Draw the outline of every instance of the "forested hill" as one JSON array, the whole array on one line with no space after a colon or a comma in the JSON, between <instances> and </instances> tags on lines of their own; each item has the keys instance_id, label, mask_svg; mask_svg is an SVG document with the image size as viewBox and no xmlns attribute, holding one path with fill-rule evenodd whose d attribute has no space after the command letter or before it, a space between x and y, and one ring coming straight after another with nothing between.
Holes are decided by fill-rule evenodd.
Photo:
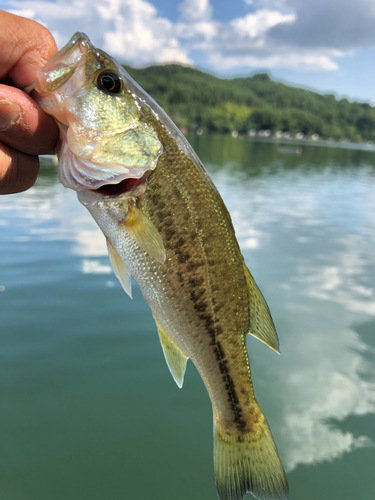
<instances>
[{"instance_id":1,"label":"forested hill","mask_svg":"<svg viewBox=\"0 0 375 500\"><path fill-rule=\"evenodd\" d=\"M355 141L375 141L375 108L366 103L350 102L346 99L336 99L334 95L329 94L325 95L272 81L267 74L258 74L251 77L230 79L221 79L193 68L172 64L161 66L152 66L141 70L125 66L130 75L162 106L180 128L190 129L199 127L206 131L229 132L235 130L242 134L252 130L288 131L295 134L301 132L306 135L317 134L323 138L344 139Z\"/></svg>"}]
</instances>

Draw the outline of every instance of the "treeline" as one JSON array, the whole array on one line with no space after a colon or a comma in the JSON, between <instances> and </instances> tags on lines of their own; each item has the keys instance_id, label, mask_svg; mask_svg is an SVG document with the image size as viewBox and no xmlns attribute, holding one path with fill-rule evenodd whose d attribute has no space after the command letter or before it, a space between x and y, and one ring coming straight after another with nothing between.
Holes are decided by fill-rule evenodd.
<instances>
[{"instance_id":1,"label":"treeline","mask_svg":"<svg viewBox=\"0 0 375 500\"><path fill-rule=\"evenodd\" d=\"M323 95L307 90L291 87L281 83L272 81L267 74L259 74L245 78L221 79L193 68L172 64L161 66L152 66L141 70L125 66L130 75L160 104L180 128L191 130L198 127L205 131L227 133L235 130L241 133L246 133L251 129L289 132L293 134L302 133L308 136L316 134L323 138L330 138L335 140L346 139L353 141L375 141L375 108L366 103L350 102L346 99L338 99L332 94Z\"/></svg>"}]
</instances>

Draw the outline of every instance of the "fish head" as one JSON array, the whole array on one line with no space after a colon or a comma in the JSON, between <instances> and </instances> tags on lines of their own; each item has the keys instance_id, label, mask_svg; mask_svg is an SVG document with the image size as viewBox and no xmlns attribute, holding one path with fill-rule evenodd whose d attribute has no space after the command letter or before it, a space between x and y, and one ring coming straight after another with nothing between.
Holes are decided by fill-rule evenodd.
<instances>
[{"instance_id":1,"label":"fish head","mask_svg":"<svg viewBox=\"0 0 375 500\"><path fill-rule=\"evenodd\" d=\"M95 190L103 186L118 184L127 179L139 179L156 168L158 159L163 149L162 145L154 128L148 121L144 112L145 104L142 96L134 94L134 82L121 65L103 51L93 46L87 36L82 33L76 33L66 45L38 72L30 94L45 112L55 118L60 130L60 139L57 149L59 160L59 178L63 185L78 191L90 189Z\"/></svg>"}]
</instances>

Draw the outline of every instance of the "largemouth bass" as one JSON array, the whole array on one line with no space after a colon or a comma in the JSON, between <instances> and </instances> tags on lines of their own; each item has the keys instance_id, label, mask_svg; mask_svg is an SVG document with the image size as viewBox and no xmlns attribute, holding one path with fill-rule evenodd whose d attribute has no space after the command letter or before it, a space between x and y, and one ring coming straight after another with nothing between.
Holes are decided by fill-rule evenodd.
<instances>
[{"instance_id":1,"label":"largemouth bass","mask_svg":"<svg viewBox=\"0 0 375 500\"><path fill-rule=\"evenodd\" d=\"M203 380L212 402L214 426L214 459L217 490L220 500L241 500L248 491L261 500L288 499L287 479L266 420L255 398L246 344L246 334L252 334L278 352L278 339L268 307L251 274L244 263L228 211L205 169L187 141L159 106L140 88L114 59L92 45L86 35L78 33L38 72L32 95L44 111L55 118L61 133L59 148L59 178L63 185L77 191L79 200L90 212L106 237L111 264L125 291L131 296L131 275L136 280L152 311L167 364L178 386L182 386L188 357L192 360Z\"/></svg>"}]
</instances>

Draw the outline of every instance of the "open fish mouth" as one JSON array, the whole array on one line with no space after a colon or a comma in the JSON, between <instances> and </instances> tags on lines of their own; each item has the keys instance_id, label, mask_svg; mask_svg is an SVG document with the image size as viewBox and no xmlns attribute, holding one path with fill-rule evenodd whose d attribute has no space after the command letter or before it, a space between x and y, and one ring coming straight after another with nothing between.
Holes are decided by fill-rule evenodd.
<instances>
[{"instance_id":1,"label":"open fish mouth","mask_svg":"<svg viewBox=\"0 0 375 500\"><path fill-rule=\"evenodd\" d=\"M142 198L146 191L148 178L152 175L153 171L150 170L145 172L143 176L139 178L128 177L124 179L120 179L118 183L113 183L103 184L98 187L81 189L77 190L78 197L81 201L85 199L96 200L107 198L118 198L124 195L130 197Z\"/></svg>"},{"instance_id":2,"label":"open fish mouth","mask_svg":"<svg viewBox=\"0 0 375 500\"><path fill-rule=\"evenodd\" d=\"M102 200L118 199L123 196L127 198L143 198L147 188L147 179L152 172L147 172L142 178L131 178L129 177L122 180L116 184L105 184L95 189L91 189L89 188L76 190L77 192L78 199L83 205L88 207L101 201Z\"/></svg>"},{"instance_id":3,"label":"open fish mouth","mask_svg":"<svg viewBox=\"0 0 375 500\"><path fill-rule=\"evenodd\" d=\"M146 186L146 180L148 176L148 172L146 176L145 174L142 178L127 178L123 180L116 184L105 184L94 190L97 193L103 196L110 197L117 197L125 194L131 192L135 195L139 195L144 193Z\"/></svg>"},{"instance_id":4,"label":"open fish mouth","mask_svg":"<svg viewBox=\"0 0 375 500\"><path fill-rule=\"evenodd\" d=\"M60 141L58 145L59 169L58 174L60 182L66 187L76 191L95 190L101 189L107 193L127 192L147 172L155 169L163 148L156 132L144 117L141 100L133 93L129 76L120 64L102 50L94 47L85 33L76 33L71 39L44 67L37 72L34 84L28 89L31 95L44 111L54 117L60 130Z\"/></svg>"},{"instance_id":5,"label":"open fish mouth","mask_svg":"<svg viewBox=\"0 0 375 500\"><path fill-rule=\"evenodd\" d=\"M141 183L141 179L131 178L127 178L116 184L111 184L103 185L96 190L97 192L107 196L117 196L125 193L131 190L139 184Z\"/></svg>"}]
</instances>

